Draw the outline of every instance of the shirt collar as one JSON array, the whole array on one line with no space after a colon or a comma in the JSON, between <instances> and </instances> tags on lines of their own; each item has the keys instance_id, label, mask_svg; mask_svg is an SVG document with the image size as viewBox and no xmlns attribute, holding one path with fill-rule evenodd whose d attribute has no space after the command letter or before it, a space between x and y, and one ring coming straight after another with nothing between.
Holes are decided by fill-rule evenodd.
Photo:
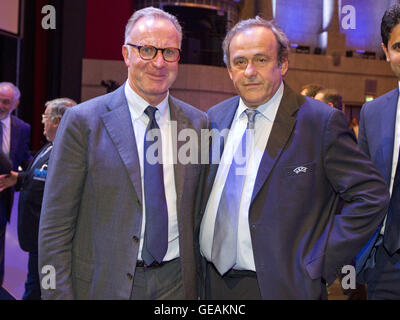
<instances>
[{"instance_id":1,"label":"shirt collar","mask_svg":"<svg viewBox=\"0 0 400 320\"><path fill-rule=\"evenodd\" d=\"M127 80L125 84L125 93L130 111L134 120L135 120L141 117L145 110L150 104L135 92L131 87L128 80ZM166 97L157 105L155 106L159 111L161 115L161 118L164 118L168 109L168 105L169 91Z\"/></svg>"},{"instance_id":2,"label":"shirt collar","mask_svg":"<svg viewBox=\"0 0 400 320\"><path fill-rule=\"evenodd\" d=\"M283 95L284 88L284 84L283 81L282 81L278 89L274 95L270 100L263 104L257 107L256 110L262 115L270 121L273 122L275 119L276 114ZM248 109L241 97L239 103L239 104L237 112L236 117L237 118L241 117L244 113L245 110Z\"/></svg>"},{"instance_id":3,"label":"shirt collar","mask_svg":"<svg viewBox=\"0 0 400 320\"><path fill-rule=\"evenodd\" d=\"M3 123L4 128L6 128L10 127L11 116L9 115L4 119L0 121Z\"/></svg>"}]
</instances>

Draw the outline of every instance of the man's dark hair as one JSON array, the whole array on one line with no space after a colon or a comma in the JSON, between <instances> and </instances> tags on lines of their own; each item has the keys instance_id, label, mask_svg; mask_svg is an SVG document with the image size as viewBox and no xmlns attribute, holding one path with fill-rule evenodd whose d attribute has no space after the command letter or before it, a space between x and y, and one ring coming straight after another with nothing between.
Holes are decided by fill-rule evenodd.
<instances>
[{"instance_id":1,"label":"man's dark hair","mask_svg":"<svg viewBox=\"0 0 400 320\"><path fill-rule=\"evenodd\" d=\"M328 103L326 104L332 103L335 108L341 111L342 111L342 97L338 91L334 89L323 89L318 92L318 94L323 94L323 102Z\"/></svg>"},{"instance_id":2,"label":"man's dark hair","mask_svg":"<svg viewBox=\"0 0 400 320\"><path fill-rule=\"evenodd\" d=\"M300 91L301 92L304 90L306 90L305 95L309 97L314 98L317 93L324 88L321 85L317 84L310 83L312 84L308 84L302 87Z\"/></svg>"},{"instance_id":3,"label":"man's dark hair","mask_svg":"<svg viewBox=\"0 0 400 320\"><path fill-rule=\"evenodd\" d=\"M386 48L388 47L388 42L390 35L392 31L400 22L400 4L398 3L397 3L386 10L382 18L381 27L381 33L382 41Z\"/></svg>"},{"instance_id":4,"label":"man's dark hair","mask_svg":"<svg viewBox=\"0 0 400 320\"><path fill-rule=\"evenodd\" d=\"M258 16L245 20L239 22L227 33L222 45L223 51L223 59L225 64L229 69L231 68L230 61L230 53L229 49L231 41L236 35L250 28L257 27L264 27L272 31L274 35L277 42L278 51L277 52L278 65L281 66L281 63L288 59L289 51L289 41L287 37L283 31L276 25L274 21L268 21Z\"/></svg>"}]
</instances>

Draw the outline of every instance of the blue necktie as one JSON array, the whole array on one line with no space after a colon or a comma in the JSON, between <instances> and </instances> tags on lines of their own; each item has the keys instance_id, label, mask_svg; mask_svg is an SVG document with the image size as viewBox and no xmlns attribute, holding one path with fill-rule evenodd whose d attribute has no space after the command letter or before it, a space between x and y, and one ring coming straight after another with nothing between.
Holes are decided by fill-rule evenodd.
<instances>
[{"instance_id":1,"label":"blue necktie","mask_svg":"<svg viewBox=\"0 0 400 320\"><path fill-rule=\"evenodd\" d=\"M144 145L144 186L146 218L144 240L142 251L142 258L147 266L151 265L155 261L161 263L167 251L168 245L168 212L165 193L162 161L161 134L160 130L155 118L156 108L152 106L148 106L145 111L146 115L150 118L146 129ZM157 148L148 149L155 143Z\"/></svg>"},{"instance_id":2,"label":"blue necktie","mask_svg":"<svg viewBox=\"0 0 400 320\"><path fill-rule=\"evenodd\" d=\"M384 238L383 242L384 246L392 256L396 251L400 249L400 152L399 154L399 159L397 165L395 176L393 184L392 193L389 207L389 211L387 217L385 225Z\"/></svg>"},{"instance_id":3,"label":"blue necktie","mask_svg":"<svg viewBox=\"0 0 400 320\"><path fill-rule=\"evenodd\" d=\"M237 252L237 241L238 225L240 204L244 182L250 147L254 136L254 122L257 111L252 109L246 109L245 112L248 118L247 128L244 133L240 144L237 148L230 167L218 207L214 229L214 233L211 257L212 262L220 274L223 275L228 271L236 264ZM244 164L237 160L245 158Z\"/></svg>"}]
</instances>

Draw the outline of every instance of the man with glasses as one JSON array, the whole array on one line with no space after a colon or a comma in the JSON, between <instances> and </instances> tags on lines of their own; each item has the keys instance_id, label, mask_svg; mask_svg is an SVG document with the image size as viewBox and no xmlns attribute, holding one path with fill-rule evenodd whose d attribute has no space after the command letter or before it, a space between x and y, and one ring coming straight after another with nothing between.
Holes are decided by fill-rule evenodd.
<instances>
[{"instance_id":1,"label":"man with glasses","mask_svg":"<svg viewBox=\"0 0 400 320\"><path fill-rule=\"evenodd\" d=\"M112 93L90 100L67 111L60 125L49 165L40 225L39 244L39 267L53 266L55 271L55 286L42 287L42 297L46 299L197 299L197 294L193 239L195 198L201 169L199 162L184 165L177 156L177 151L185 141L176 140L182 130L191 129L200 140L200 129L208 127L206 114L169 95L169 89L177 77L182 35L181 27L175 17L161 10L149 7L135 12L128 21L122 53L128 70L128 79L125 84ZM43 279L48 279L46 272Z\"/></svg>"},{"instance_id":2,"label":"man with glasses","mask_svg":"<svg viewBox=\"0 0 400 320\"><path fill-rule=\"evenodd\" d=\"M38 232L40 215L47 172L49 158L53 147L53 142L61 119L66 109L75 105L76 102L68 98L59 98L46 102L46 110L42 116L42 122L44 126L44 130L43 134L48 142L39 150L26 170L18 172L12 171L8 174L4 175L0 175L0 192L10 187L15 186L16 190L20 192L18 206L18 236L20 247L25 251L29 253L27 279L25 283L25 290L22 300L40 300L41 295L39 278L38 263Z\"/></svg>"},{"instance_id":3,"label":"man with glasses","mask_svg":"<svg viewBox=\"0 0 400 320\"><path fill-rule=\"evenodd\" d=\"M26 168L31 158L29 151L30 137L30 125L10 114L18 107L20 100L20 90L13 84L9 82L0 82L0 151L11 161L13 170L17 171L19 166ZM0 286L2 285L4 276L4 255L5 241L6 225L10 218L13 202L14 190L11 188L0 192Z\"/></svg>"},{"instance_id":4,"label":"man with glasses","mask_svg":"<svg viewBox=\"0 0 400 320\"><path fill-rule=\"evenodd\" d=\"M326 284L334 281L342 265L349 264L383 218L388 204L388 190L378 172L364 153L360 151L342 113L319 101L296 94L282 80L288 70L288 38L276 25L261 18L257 17L239 22L227 35L223 43L224 59L230 77L239 95L222 102L207 111L212 129L220 132L230 127L228 137L222 144L223 153L220 164L212 164L206 181L204 199L198 225L200 252L204 258L205 298L212 299L326 299ZM345 201L342 211L336 215L336 208L340 197Z\"/></svg>"}]
</instances>

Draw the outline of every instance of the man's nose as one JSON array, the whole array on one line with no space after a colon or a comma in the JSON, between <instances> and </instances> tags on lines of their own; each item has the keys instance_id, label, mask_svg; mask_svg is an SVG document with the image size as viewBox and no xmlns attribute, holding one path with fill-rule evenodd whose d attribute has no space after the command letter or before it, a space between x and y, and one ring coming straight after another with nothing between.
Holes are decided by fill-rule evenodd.
<instances>
[{"instance_id":1,"label":"man's nose","mask_svg":"<svg viewBox=\"0 0 400 320\"><path fill-rule=\"evenodd\" d=\"M161 50L158 50L156 55L153 59L153 64L157 67L163 67L165 63L165 61L163 57L162 52Z\"/></svg>"},{"instance_id":2,"label":"man's nose","mask_svg":"<svg viewBox=\"0 0 400 320\"><path fill-rule=\"evenodd\" d=\"M255 67L252 63L253 62L249 62L247 66L246 67L245 72L245 76L251 78L249 77L254 77L257 73L257 71Z\"/></svg>"}]
</instances>

